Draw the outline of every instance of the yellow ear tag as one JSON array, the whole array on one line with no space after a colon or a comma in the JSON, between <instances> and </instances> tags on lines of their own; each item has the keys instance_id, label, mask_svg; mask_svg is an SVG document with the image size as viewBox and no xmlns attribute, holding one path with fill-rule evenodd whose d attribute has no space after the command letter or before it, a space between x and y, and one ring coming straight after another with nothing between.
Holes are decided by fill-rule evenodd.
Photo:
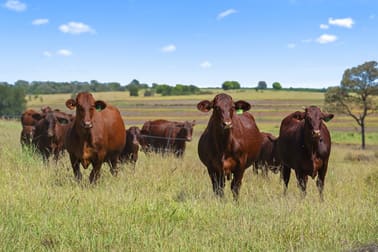
<instances>
[{"instance_id":1,"label":"yellow ear tag","mask_svg":"<svg viewBox=\"0 0 378 252\"><path fill-rule=\"evenodd\" d=\"M239 115L243 114L243 109L238 109L237 108L236 113Z\"/></svg>"}]
</instances>

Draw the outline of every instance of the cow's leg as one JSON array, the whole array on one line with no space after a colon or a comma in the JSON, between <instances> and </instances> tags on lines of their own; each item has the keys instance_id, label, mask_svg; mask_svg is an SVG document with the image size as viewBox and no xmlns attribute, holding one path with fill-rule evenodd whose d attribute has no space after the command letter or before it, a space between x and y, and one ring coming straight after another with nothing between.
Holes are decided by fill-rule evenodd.
<instances>
[{"instance_id":1,"label":"cow's leg","mask_svg":"<svg viewBox=\"0 0 378 252\"><path fill-rule=\"evenodd\" d=\"M75 178L80 181L82 178L82 174L80 170L80 163L78 159L76 159L76 157L74 155L70 154L70 156L71 166L72 166Z\"/></svg>"},{"instance_id":2,"label":"cow's leg","mask_svg":"<svg viewBox=\"0 0 378 252\"><path fill-rule=\"evenodd\" d=\"M282 168L281 172L281 176L283 180L284 184L284 195L286 195L288 187L288 185L290 178L291 168L286 165L283 165Z\"/></svg>"},{"instance_id":3,"label":"cow's leg","mask_svg":"<svg viewBox=\"0 0 378 252\"><path fill-rule=\"evenodd\" d=\"M268 164L266 161L262 166L262 172L263 176L267 178L268 176Z\"/></svg>"},{"instance_id":4,"label":"cow's leg","mask_svg":"<svg viewBox=\"0 0 378 252\"><path fill-rule=\"evenodd\" d=\"M297 172L296 170L297 184L301 191L303 199L306 195L306 188L307 184L308 176L300 172Z\"/></svg>"},{"instance_id":5,"label":"cow's leg","mask_svg":"<svg viewBox=\"0 0 378 252\"><path fill-rule=\"evenodd\" d=\"M222 172L216 171L215 170L215 169L208 168L208 172L211 179L212 184L214 193L218 196L222 197L224 196L225 178L224 174Z\"/></svg>"},{"instance_id":6,"label":"cow's leg","mask_svg":"<svg viewBox=\"0 0 378 252\"><path fill-rule=\"evenodd\" d=\"M244 174L245 169L243 168L238 168L240 169L236 169L236 170L233 174L233 178L231 184L231 190L233 194L234 200L237 202L240 189L242 183L242 179Z\"/></svg>"},{"instance_id":7,"label":"cow's leg","mask_svg":"<svg viewBox=\"0 0 378 252\"><path fill-rule=\"evenodd\" d=\"M316 183L319 192L320 198L321 202L322 201L324 200L323 195L324 184L325 176L327 171L328 161L325 161L323 166L322 168L318 170L318 175Z\"/></svg>"},{"instance_id":8,"label":"cow's leg","mask_svg":"<svg viewBox=\"0 0 378 252\"><path fill-rule=\"evenodd\" d=\"M254 174L258 174L258 161L255 161L253 167L253 172Z\"/></svg>"},{"instance_id":9,"label":"cow's leg","mask_svg":"<svg viewBox=\"0 0 378 252\"><path fill-rule=\"evenodd\" d=\"M96 182L100 176L101 175L100 171L101 171L102 162L98 161L94 162L92 162L93 169L92 170L89 177L89 180L91 184L96 183Z\"/></svg>"},{"instance_id":10,"label":"cow's leg","mask_svg":"<svg viewBox=\"0 0 378 252\"><path fill-rule=\"evenodd\" d=\"M116 158L111 159L108 163L110 167L110 171L113 176L117 176L118 172L118 157Z\"/></svg>"}]
</instances>

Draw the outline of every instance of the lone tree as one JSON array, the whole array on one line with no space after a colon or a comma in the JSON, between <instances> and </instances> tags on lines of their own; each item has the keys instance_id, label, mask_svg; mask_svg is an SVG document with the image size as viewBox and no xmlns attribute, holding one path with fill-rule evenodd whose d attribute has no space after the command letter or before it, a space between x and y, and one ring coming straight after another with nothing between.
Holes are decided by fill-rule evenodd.
<instances>
[{"instance_id":1,"label":"lone tree","mask_svg":"<svg viewBox=\"0 0 378 252\"><path fill-rule=\"evenodd\" d=\"M378 70L376 61L370 61L356 67L345 70L341 83L341 86L333 87L328 88L325 94L325 105L328 110L345 114L353 118L361 128L361 137L362 143L361 148L365 150L365 120L368 115L378 111L377 101L373 97L378 95Z\"/></svg>"}]
</instances>

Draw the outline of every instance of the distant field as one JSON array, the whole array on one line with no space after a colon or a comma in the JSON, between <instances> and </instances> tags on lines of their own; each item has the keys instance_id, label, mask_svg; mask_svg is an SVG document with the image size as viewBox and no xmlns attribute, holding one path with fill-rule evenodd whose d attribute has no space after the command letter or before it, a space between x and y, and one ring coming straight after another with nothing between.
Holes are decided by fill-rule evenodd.
<instances>
[{"instance_id":1,"label":"distant field","mask_svg":"<svg viewBox=\"0 0 378 252\"><path fill-rule=\"evenodd\" d=\"M118 107L121 112L127 127L132 126L142 126L145 121L157 119L164 119L180 121L187 120L196 120L195 134L199 135L206 125L209 118L210 113L203 113L197 110L196 106L198 102L204 99L212 99L217 93L224 92L220 89L210 89L206 91L214 93L204 95L176 96L130 97L128 92L110 92L94 93L95 99L102 99ZM255 90L240 90L228 92L235 100L243 99L251 103L252 107L250 111L254 116L261 131L270 132L277 135L282 118L288 114L298 110L302 110L304 106L315 105L323 107L324 99L324 93L293 91L280 91L268 90L255 92ZM327 124L331 132L334 142L354 144L360 144L360 140L359 127L352 118L344 115L336 115L334 119ZM67 112L71 112L64 105L66 100L71 97L71 94L58 94L56 95L42 95L35 99L32 96L28 103L27 107L38 109L42 106L49 105L53 108L58 108ZM366 133L367 145L378 145L378 114L367 116L366 127Z\"/></svg>"}]
</instances>

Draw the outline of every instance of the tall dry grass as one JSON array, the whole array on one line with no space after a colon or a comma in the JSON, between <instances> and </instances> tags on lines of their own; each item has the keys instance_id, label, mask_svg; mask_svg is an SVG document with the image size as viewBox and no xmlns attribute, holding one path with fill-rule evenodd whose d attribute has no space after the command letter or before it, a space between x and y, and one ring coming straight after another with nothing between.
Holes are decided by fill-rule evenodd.
<instances>
[{"instance_id":1,"label":"tall dry grass","mask_svg":"<svg viewBox=\"0 0 378 252\"><path fill-rule=\"evenodd\" d=\"M57 163L44 164L41 158L31 151L22 151L18 141L21 128L18 122L0 121L0 247L2 251L189 251L341 251L378 243L378 158L373 148L362 153L369 158L365 160L354 159L352 154L361 152L356 146L334 144L325 185L325 202L320 202L314 180L309 180L307 198L301 199L293 173L289 186L288 195L284 197L279 175L270 173L268 179L253 174L251 168L246 171L238 203L233 202L228 181L224 200L219 200L212 194L209 176L197 155L198 131L193 141L187 145L187 150L182 160L171 157L162 157L157 155L145 156L142 152L134 170L131 166L123 165L118 177L112 177L106 164L102 169L102 176L96 186L88 183L89 170L84 170L84 180L78 184L75 180L66 155Z\"/></svg>"}]
</instances>

